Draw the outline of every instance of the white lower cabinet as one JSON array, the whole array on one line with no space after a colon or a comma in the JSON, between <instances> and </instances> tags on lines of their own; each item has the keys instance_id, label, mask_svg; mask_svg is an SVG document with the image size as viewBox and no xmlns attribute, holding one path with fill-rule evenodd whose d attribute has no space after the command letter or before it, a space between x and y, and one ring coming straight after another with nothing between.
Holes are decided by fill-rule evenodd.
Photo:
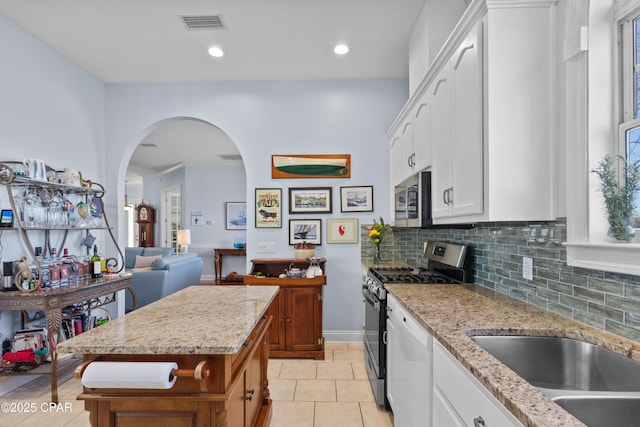
<instances>
[{"instance_id":1,"label":"white lower cabinet","mask_svg":"<svg viewBox=\"0 0 640 427\"><path fill-rule=\"evenodd\" d=\"M444 427L454 426L479 427L504 427L523 426L520 422L463 367L437 340L433 347L433 409L432 414L433 426Z\"/></svg>"}]
</instances>

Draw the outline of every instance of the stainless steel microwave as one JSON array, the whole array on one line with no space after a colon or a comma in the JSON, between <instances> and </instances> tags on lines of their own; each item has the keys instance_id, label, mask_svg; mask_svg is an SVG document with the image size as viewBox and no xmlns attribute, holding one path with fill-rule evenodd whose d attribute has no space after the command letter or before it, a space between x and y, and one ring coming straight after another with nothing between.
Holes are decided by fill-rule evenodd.
<instances>
[{"instance_id":1,"label":"stainless steel microwave","mask_svg":"<svg viewBox=\"0 0 640 427\"><path fill-rule=\"evenodd\" d=\"M447 224L439 225L433 224L432 213L432 202L431 171L422 171L413 175L395 187L395 227L402 227L436 228L463 229L474 228L476 224Z\"/></svg>"}]
</instances>

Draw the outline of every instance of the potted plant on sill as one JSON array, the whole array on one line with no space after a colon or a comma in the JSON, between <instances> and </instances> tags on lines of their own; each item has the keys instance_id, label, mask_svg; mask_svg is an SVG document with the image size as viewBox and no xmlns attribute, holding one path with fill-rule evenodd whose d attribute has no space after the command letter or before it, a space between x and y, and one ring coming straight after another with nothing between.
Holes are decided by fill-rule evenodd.
<instances>
[{"instance_id":1,"label":"potted plant on sill","mask_svg":"<svg viewBox=\"0 0 640 427\"><path fill-rule=\"evenodd\" d=\"M635 206L634 204L637 194L640 189L640 167L639 163L631 164L622 156L618 156L618 165L622 166L622 170L617 169L613 156L607 154L593 171L600 178L600 190L603 194L604 202L609 224L608 236L611 241L618 242L629 242L635 236L635 230L632 224Z\"/></svg>"}]
</instances>

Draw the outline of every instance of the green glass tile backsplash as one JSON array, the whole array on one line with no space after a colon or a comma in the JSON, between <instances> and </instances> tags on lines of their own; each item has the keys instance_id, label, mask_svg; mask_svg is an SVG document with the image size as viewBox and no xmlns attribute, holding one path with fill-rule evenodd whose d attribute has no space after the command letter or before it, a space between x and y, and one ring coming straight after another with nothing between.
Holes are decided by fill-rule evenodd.
<instances>
[{"instance_id":1,"label":"green glass tile backsplash","mask_svg":"<svg viewBox=\"0 0 640 427\"><path fill-rule=\"evenodd\" d=\"M424 241L436 240L468 245L471 249L474 263L474 281L478 284L565 316L640 342L640 276L635 276L571 267L566 264L566 252L562 244L566 239L566 218L551 222L482 223L473 229L460 230L447 229L392 228L385 236L381 245L382 262L405 262L417 266L424 265L422 254ZM367 225L361 225L361 259L370 261L373 257L373 248L367 237L368 232ZM522 259L525 255L533 259L533 280L525 280L522 276Z\"/></svg>"}]
</instances>

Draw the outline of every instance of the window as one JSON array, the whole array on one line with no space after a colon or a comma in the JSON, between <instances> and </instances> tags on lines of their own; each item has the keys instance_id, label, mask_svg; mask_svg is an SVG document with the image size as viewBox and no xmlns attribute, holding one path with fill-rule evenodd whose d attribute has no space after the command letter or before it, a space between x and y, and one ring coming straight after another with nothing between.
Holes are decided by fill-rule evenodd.
<instances>
[{"instance_id":1,"label":"window","mask_svg":"<svg viewBox=\"0 0 640 427\"><path fill-rule=\"evenodd\" d=\"M631 28L626 35L633 38L633 18L640 17L640 0L578 0L561 3L566 7L562 49L563 61L565 120L564 136L566 147L567 192L566 196L567 228L567 263L571 266L640 275L640 241L622 245L608 242L606 238L608 227L606 216L602 214L602 200L597 190L598 186L597 177L591 171L605 154L616 150L626 154L629 147L635 156L638 152L637 138L640 127L640 118L635 118L635 67L631 65L630 79L622 76L625 67L622 49L616 52L613 46L621 46L625 20L631 17L626 29ZM630 64L635 64L634 49L626 57ZM631 101L620 94L632 94ZM618 135L618 148L614 135Z\"/></svg>"},{"instance_id":2,"label":"window","mask_svg":"<svg viewBox=\"0 0 640 427\"><path fill-rule=\"evenodd\" d=\"M619 152L627 158L628 162L632 164L640 162L640 8L635 8L626 18L619 21L620 34L619 41L621 65L620 82L622 106L619 130L620 140ZM634 224L634 228L640 228L640 200L636 200Z\"/></svg>"}]
</instances>

